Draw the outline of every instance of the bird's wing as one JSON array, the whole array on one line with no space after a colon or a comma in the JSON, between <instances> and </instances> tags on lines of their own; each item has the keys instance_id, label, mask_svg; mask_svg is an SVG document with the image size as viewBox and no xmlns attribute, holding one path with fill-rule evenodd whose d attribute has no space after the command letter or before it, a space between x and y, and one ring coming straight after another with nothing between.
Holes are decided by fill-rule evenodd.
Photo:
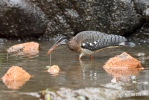
<instances>
[{"instance_id":1,"label":"bird's wing","mask_svg":"<svg viewBox=\"0 0 149 100\"><path fill-rule=\"evenodd\" d=\"M81 37L81 34L79 38L81 38L80 41L81 39L81 44L80 44L83 49L87 49L93 51L95 51L106 47L113 46L118 46L120 42L121 43L127 41L125 37L117 35L110 35L98 32L94 33L89 33L85 35L84 33Z\"/></svg>"}]
</instances>

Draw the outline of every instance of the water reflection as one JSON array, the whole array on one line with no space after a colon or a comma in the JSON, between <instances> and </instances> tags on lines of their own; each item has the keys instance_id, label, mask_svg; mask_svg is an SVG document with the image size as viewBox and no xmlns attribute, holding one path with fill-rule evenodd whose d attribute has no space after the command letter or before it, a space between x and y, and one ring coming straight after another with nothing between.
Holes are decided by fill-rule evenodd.
<instances>
[{"instance_id":1,"label":"water reflection","mask_svg":"<svg viewBox=\"0 0 149 100\"><path fill-rule=\"evenodd\" d=\"M81 79L81 80L84 85L86 84L88 86L99 86L99 84L103 83L108 81L108 78L107 75L105 73L105 72L102 67L104 63L98 62L100 61L93 60L89 60L83 61L84 60L80 61L80 63L81 73L80 73L82 78ZM105 77L106 77L107 77L106 79Z\"/></svg>"},{"instance_id":2,"label":"water reflection","mask_svg":"<svg viewBox=\"0 0 149 100\"><path fill-rule=\"evenodd\" d=\"M129 81L131 76L137 76L142 69L140 68L108 68L104 67L105 71L111 75L112 75L113 79L112 78L111 82L124 81Z\"/></svg>"},{"instance_id":3,"label":"water reflection","mask_svg":"<svg viewBox=\"0 0 149 100\"><path fill-rule=\"evenodd\" d=\"M20 55L20 58L24 58L24 57L28 58L32 58L40 56L38 55L39 51L34 51L30 52L32 51L24 52L20 52L22 51L15 53L7 54L7 58L12 57L19 57Z\"/></svg>"},{"instance_id":4,"label":"water reflection","mask_svg":"<svg viewBox=\"0 0 149 100\"><path fill-rule=\"evenodd\" d=\"M4 81L4 82L7 87L7 88L11 89L15 89L15 90L20 88L24 85L26 81L24 80L18 81L12 80L14 81Z\"/></svg>"},{"instance_id":5,"label":"water reflection","mask_svg":"<svg viewBox=\"0 0 149 100\"><path fill-rule=\"evenodd\" d=\"M137 96L141 97L142 96L149 96L149 92L148 87L149 89L148 83L149 85L148 81L144 80L142 80L139 78L139 74L143 72L144 72L144 70L136 68L137 69L106 69L105 67L106 72L112 75L113 79L111 80L112 82L102 85L103 86L107 88L121 90L119 93L121 94L121 97L124 98L120 100L125 100L127 98L133 97L134 99L138 97ZM113 80L115 79L116 81Z\"/></svg>"},{"instance_id":6,"label":"water reflection","mask_svg":"<svg viewBox=\"0 0 149 100\"><path fill-rule=\"evenodd\" d=\"M134 97L132 98L139 96L149 96L148 83L148 81L143 80L139 78L140 73L146 72L147 74L149 71L149 70L145 70L137 68L130 69L132 68L125 68L121 69L115 68L114 69L108 68L103 68L101 67L105 64L103 63L101 63L100 60L95 60L91 61L89 60L87 61L80 61L81 73L82 77L81 75L84 84L89 84L92 86L94 85L99 87L104 86L100 89L107 91L108 92L103 92L102 95L104 95L109 99L111 99L107 97L111 97L106 93L112 93L109 91L113 91L113 92L115 96L114 98L126 98L121 100L124 100L129 97ZM108 75L112 76L110 77L106 75ZM113 82L114 78L115 80L113 84ZM107 73L107 74L104 73L104 71ZM90 91L89 88L88 91ZM141 75L142 76L145 74ZM105 82L103 81L106 80ZM101 85L96 85L99 84ZM82 92L84 91L83 89ZM103 88L104 87L106 88Z\"/></svg>"}]
</instances>

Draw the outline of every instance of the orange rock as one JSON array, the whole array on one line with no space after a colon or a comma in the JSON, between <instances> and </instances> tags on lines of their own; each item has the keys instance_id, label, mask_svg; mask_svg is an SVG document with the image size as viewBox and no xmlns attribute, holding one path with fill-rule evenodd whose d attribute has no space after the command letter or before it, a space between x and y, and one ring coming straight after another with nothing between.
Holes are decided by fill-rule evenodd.
<instances>
[{"instance_id":1,"label":"orange rock","mask_svg":"<svg viewBox=\"0 0 149 100\"><path fill-rule=\"evenodd\" d=\"M143 68L138 60L134 58L125 52L122 53L122 54L115 57L111 58L107 61L103 67L106 68L115 68L113 67L120 68Z\"/></svg>"},{"instance_id":2,"label":"orange rock","mask_svg":"<svg viewBox=\"0 0 149 100\"><path fill-rule=\"evenodd\" d=\"M23 80L28 80L31 76L24 70L18 66L12 66L2 78L3 81L9 81L18 80L16 81Z\"/></svg>"},{"instance_id":3,"label":"orange rock","mask_svg":"<svg viewBox=\"0 0 149 100\"><path fill-rule=\"evenodd\" d=\"M24 70L18 66L12 66L2 78L1 78L3 81L7 86L8 87L14 89L16 89L21 86L27 81L29 80L31 76Z\"/></svg>"},{"instance_id":4,"label":"orange rock","mask_svg":"<svg viewBox=\"0 0 149 100\"><path fill-rule=\"evenodd\" d=\"M51 65L47 71L51 74L58 74L60 70L61 69L57 66L59 65L53 65L52 67Z\"/></svg>"},{"instance_id":5,"label":"orange rock","mask_svg":"<svg viewBox=\"0 0 149 100\"><path fill-rule=\"evenodd\" d=\"M39 51L39 44L35 42L26 42L28 43L24 43L18 44L13 46L8 49L7 50L8 53L20 53L25 54L34 53L38 53Z\"/></svg>"}]
</instances>

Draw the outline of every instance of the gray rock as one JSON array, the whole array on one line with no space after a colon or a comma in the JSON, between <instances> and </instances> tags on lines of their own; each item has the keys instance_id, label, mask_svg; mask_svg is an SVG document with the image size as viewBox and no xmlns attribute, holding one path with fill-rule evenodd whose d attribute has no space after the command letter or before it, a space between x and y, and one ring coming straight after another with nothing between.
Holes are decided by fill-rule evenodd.
<instances>
[{"instance_id":1,"label":"gray rock","mask_svg":"<svg viewBox=\"0 0 149 100\"><path fill-rule=\"evenodd\" d=\"M44 38L48 38L54 36L61 35L65 35L69 37L75 35L79 32L86 30L92 30L99 31L107 33L123 35L128 35L132 33L142 25L142 17L143 10L145 13L148 20L148 13L146 12L145 11L144 6L139 6L140 2L142 3L144 1L147 2L147 0L140 1L138 0L85 0L87 1L79 0L1 0L0 3L0 7L2 8L0 11L0 36L5 37L14 38L12 37L18 38L23 37L38 37L43 36ZM139 11L142 12L142 13L139 13Z\"/></svg>"},{"instance_id":2,"label":"gray rock","mask_svg":"<svg viewBox=\"0 0 149 100\"><path fill-rule=\"evenodd\" d=\"M34 37L38 37L43 34L46 28L46 19L45 15L40 8L28 0L0 0L0 9L1 7L0 14L0 35L1 37L10 38L17 38Z\"/></svg>"},{"instance_id":3,"label":"gray rock","mask_svg":"<svg viewBox=\"0 0 149 100\"><path fill-rule=\"evenodd\" d=\"M141 20L142 19L141 15L136 12L134 3L130 0L89 0L85 1L79 0L55 0L57 1L52 0L47 4L48 6L48 8L46 10L48 14L49 17L48 17L50 21L47 27L48 27L45 34L43 35L48 36L50 36L50 34L60 34L69 36L74 35L81 31L88 30L95 30L108 33L124 35L130 33L134 32L142 23ZM52 12L51 10L52 8Z\"/></svg>"},{"instance_id":4,"label":"gray rock","mask_svg":"<svg viewBox=\"0 0 149 100\"><path fill-rule=\"evenodd\" d=\"M149 35L149 23L148 25L149 19L149 0L134 0L135 8L138 14L139 13L140 13L142 17L142 22L141 26L137 29L136 28L136 32L131 36L136 40L139 40L139 42L148 43L149 43L149 39L148 41Z\"/></svg>"}]
</instances>

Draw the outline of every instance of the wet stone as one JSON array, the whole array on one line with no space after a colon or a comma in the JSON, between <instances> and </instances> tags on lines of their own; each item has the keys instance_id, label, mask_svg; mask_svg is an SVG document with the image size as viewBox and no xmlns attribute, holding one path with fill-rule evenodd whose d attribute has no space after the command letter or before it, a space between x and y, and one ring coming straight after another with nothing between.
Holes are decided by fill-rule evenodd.
<instances>
[{"instance_id":1,"label":"wet stone","mask_svg":"<svg viewBox=\"0 0 149 100\"><path fill-rule=\"evenodd\" d=\"M125 52L123 52L123 53L119 55L109 59L105 64L103 67L106 68L142 68L142 66L138 60L134 58L130 55Z\"/></svg>"}]
</instances>

